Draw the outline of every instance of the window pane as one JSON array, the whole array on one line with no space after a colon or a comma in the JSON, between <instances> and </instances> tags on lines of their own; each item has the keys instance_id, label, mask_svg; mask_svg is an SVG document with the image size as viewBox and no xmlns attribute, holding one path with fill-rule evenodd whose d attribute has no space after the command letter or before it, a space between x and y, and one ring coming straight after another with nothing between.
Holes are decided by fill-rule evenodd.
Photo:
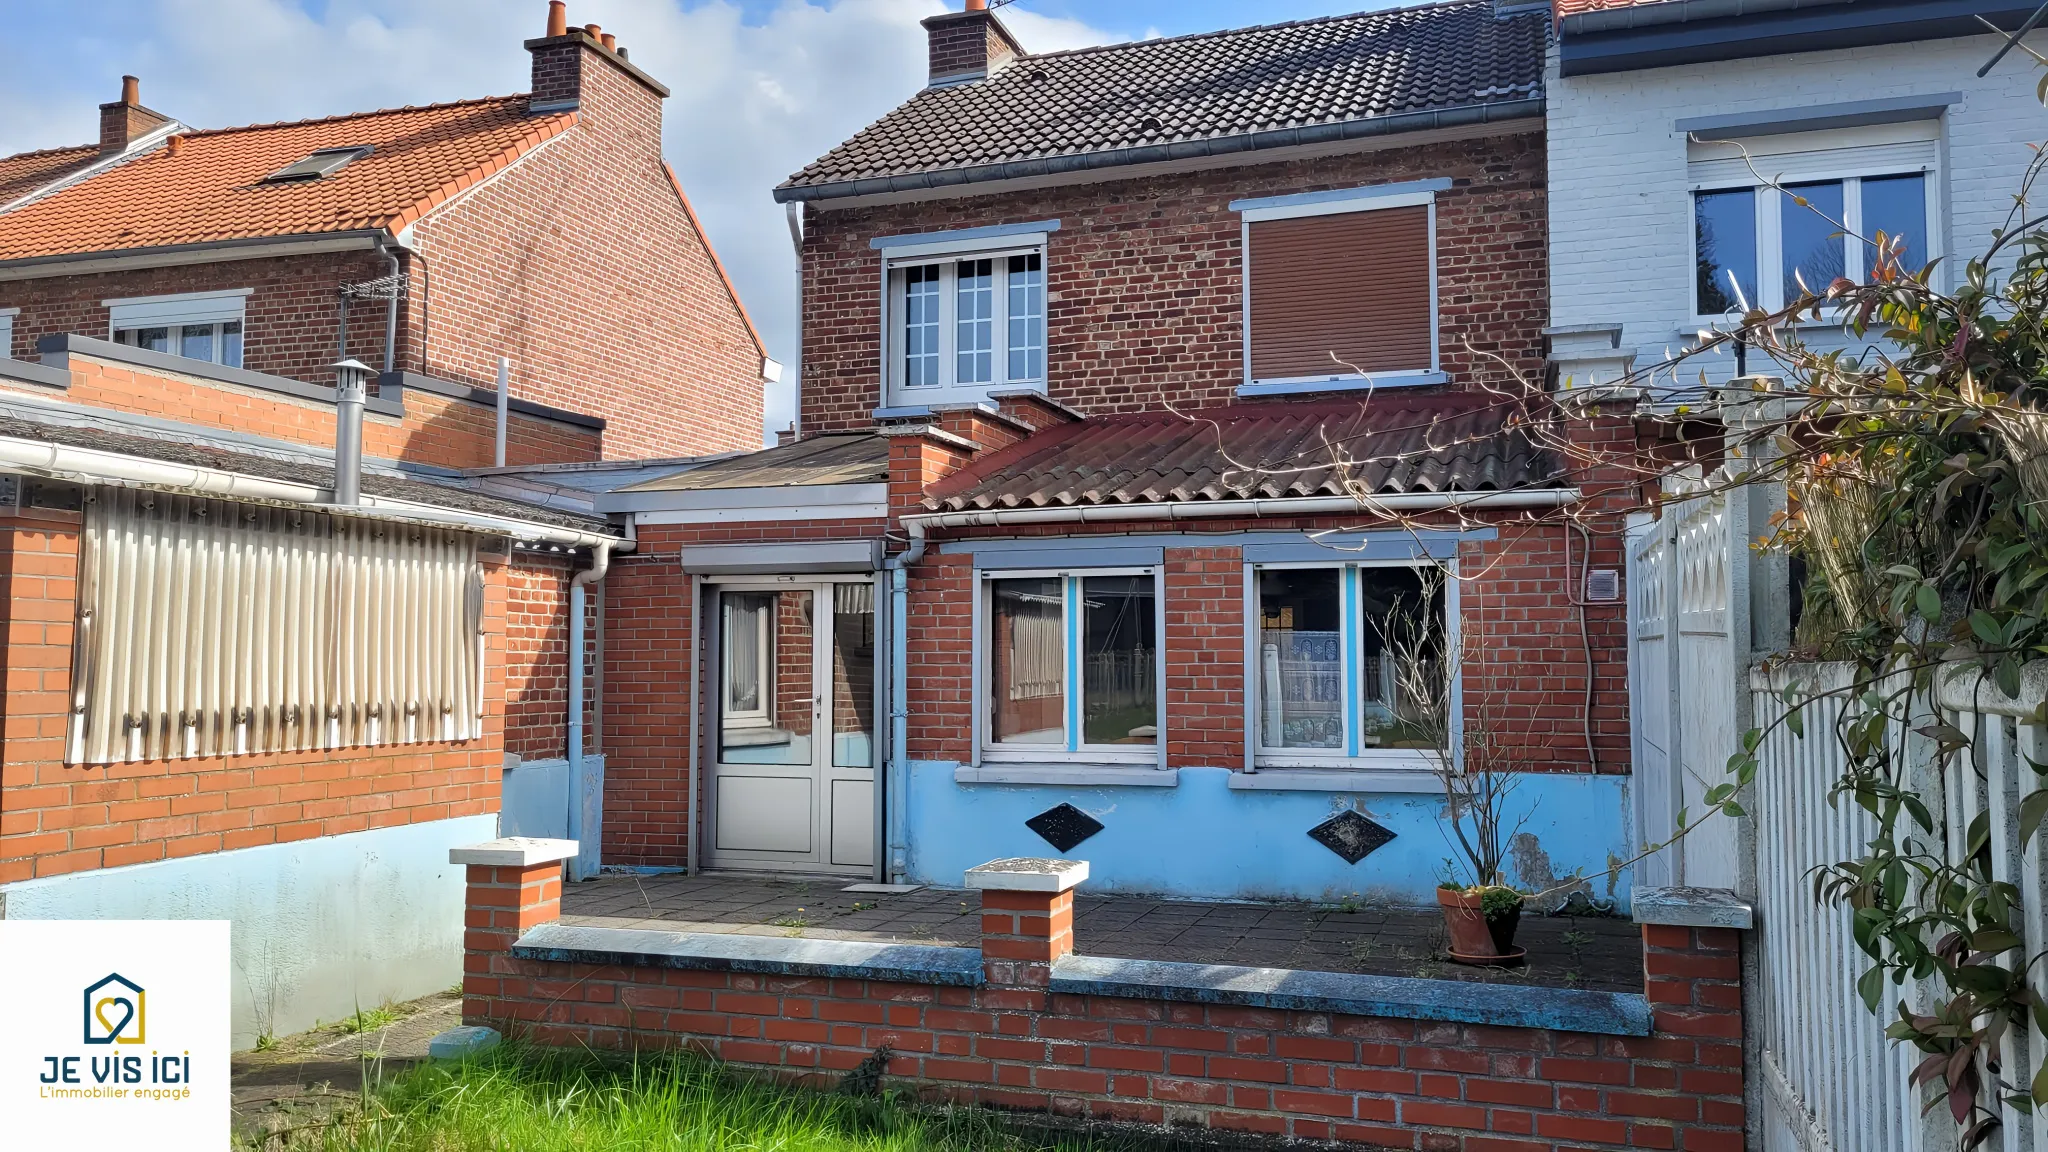
<instances>
[{"instance_id":1,"label":"window pane","mask_svg":"<svg viewBox=\"0 0 2048 1152\"><path fill-rule=\"evenodd\" d=\"M1695 221L1697 256L1697 307L1700 315L1714 315L1741 307L1730 279L1739 284L1742 297L1752 308L1757 304L1755 199L1753 190L1745 189L1695 194Z\"/></svg>"},{"instance_id":2,"label":"window pane","mask_svg":"<svg viewBox=\"0 0 2048 1152\"><path fill-rule=\"evenodd\" d=\"M1915 273L1928 262L1927 211L1924 175L1914 174L1862 179L1862 235L1873 241L1881 230L1889 241L1903 238L1905 243L1898 262L1902 270ZM1874 254L1865 263L1873 268L1875 263Z\"/></svg>"},{"instance_id":3,"label":"window pane","mask_svg":"<svg viewBox=\"0 0 2048 1152\"><path fill-rule=\"evenodd\" d=\"M208 361L214 361L214 325L184 325L181 330L179 353L182 357Z\"/></svg>"},{"instance_id":4,"label":"window pane","mask_svg":"<svg viewBox=\"0 0 2048 1152\"><path fill-rule=\"evenodd\" d=\"M219 362L227 366L242 367L242 330L243 326L241 322L229 322L221 325L220 347L221 353Z\"/></svg>"},{"instance_id":5,"label":"window pane","mask_svg":"<svg viewBox=\"0 0 2048 1152\"><path fill-rule=\"evenodd\" d=\"M939 384L939 343L940 267L932 265L909 268L905 273L905 385L912 387L933 387Z\"/></svg>"},{"instance_id":6,"label":"window pane","mask_svg":"<svg viewBox=\"0 0 2048 1152\"><path fill-rule=\"evenodd\" d=\"M1361 744L1368 747L1431 748L1440 746L1446 692L1439 686L1445 657L1444 610L1441 589L1428 589L1416 569L1364 567L1358 572L1361 630Z\"/></svg>"},{"instance_id":7,"label":"window pane","mask_svg":"<svg viewBox=\"0 0 2048 1152\"><path fill-rule=\"evenodd\" d=\"M1036 254L1009 257L1008 286L1007 378L1012 381L1034 381L1044 379L1044 291L1042 257Z\"/></svg>"},{"instance_id":8,"label":"window pane","mask_svg":"<svg viewBox=\"0 0 2048 1152\"><path fill-rule=\"evenodd\" d=\"M1344 742L1342 692L1343 670L1338 569L1264 571L1259 574L1259 669L1260 745L1271 748L1342 749Z\"/></svg>"},{"instance_id":9,"label":"window pane","mask_svg":"<svg viewBox=\"0 0 2048 1152\"><path fill-rule=\"evenodd\" d=\"M1781 212L1783 299L1789 303L1801 296L1800 281L1815 295L1824 293L1831 282L1845 274L1845 237L1841 231L1844 218L1843 184L1837 182L1786 185L1782 195ZM1808 201L1805 205L1798 204L1795 197Z\"/></svg>"},{"instance_id":10,"label":"window pane","mask_svg":"<svg viewBox=\"0 0 2048 1152\"><path fill-rule=\"evenodd\" d=\"M959 262L957 270L956 309L956 384L988 383L993 381L993 260L983 259Z\"/></svg>"},{"instance_id":11,"label":"window pane","mask_svg":"<svg viewBox=\"0 0 2048 1152\"><path fill-rule=\"evenodd\" d=\"M116 342L130 345L147 350L159 352L170 352L170 338L169 329L164 327L119 330L116 334Z\"/></svg>"},{"instance_id":12,"label":"window pane","mask_svg":"<svg viewBox=\"0 0 2048 1152\"><path fill-rule=\"evenodd\" d=\"M1057 577L990 581L990 737L993 742L1064 745L1065 692L1062 582Z\"/></svg>"},{"instance_id":13,"label":"window pane","mask_svg":"<svg viewBox=\"0 0 2048 1152\"><path fill-rule=\"evenodd\" d=\"M866 584L834 584L833 589L833 765L840 767L873 767L874 664L875 644L873 586Z\"/></svg>"},{"instance_id":14,"label":"window pane","mask_svg":"<svg viewBox=\"0 0 2048 1152\"><path fill-rule=\"evenodd\" d=\"M1083 744L1155 745L1158 740L1155 674L1157 659L1154 581L1150 576L1085 577L1081 582L1083 613Z\"/></svg>"},{"instance_id":15,"label":"window pane","mask_svg":"<svg viewBox=\"0 0 2048 1152\"><path fill-rule=\"evenodd\" d=\"M719 758L722 762L738 764L812 764L812 604L809 590L792 590L778 593L730 593L722 596Z\"/></svg>"}]
</instances>

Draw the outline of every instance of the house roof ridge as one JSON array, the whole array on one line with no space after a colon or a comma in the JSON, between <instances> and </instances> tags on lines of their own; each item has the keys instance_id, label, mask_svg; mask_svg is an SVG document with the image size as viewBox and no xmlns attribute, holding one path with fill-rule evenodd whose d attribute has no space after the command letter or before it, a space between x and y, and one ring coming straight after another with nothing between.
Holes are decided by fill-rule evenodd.
<instances>
[{"instance_id":1,"label":"house roof ridge","mask_svg":"<svg viewBox=\"0 0 2048 1152\"><path fill-rule=\"evenodd\" d=\"M1372 9L1285 21L1190 33L1167 37L1151 37L1037 53L1029 53L1018 58L1018 62L1065 58L1141 47L1167 45L1231 36L1315 26L1353 19L1397 16L1416 11L1486 5L1492 0L1426 0L1424 2L1383 9Z\"/></svg>"},{"instance_id":2,"label":"house roof ridge","mask_svg":"<svg viewBox=\"0 0 2048 1152\"><path fill-rule=\"evenodd\" d=\"M25 160L68 153L97 153L98 144L89 143L80 145L60 146L30 150L10 154L0 155L0 162Z\"/></svg>"},{"instance_id":3,"label":"house roof ridge","mask_svg":"<svg viewBox=\"0 0 2048 1152\"><path fill-rule=\"evenodd\" d=\"M302 127L410 113L445 111L454 108L508 103L530 98L528 93L515 93L510 95L480 97L418 105L410 105L290 120L282 120L204 129L194 129L182 134L188 138L215 137L238 133Z\"/></svg>"}]
</instances>

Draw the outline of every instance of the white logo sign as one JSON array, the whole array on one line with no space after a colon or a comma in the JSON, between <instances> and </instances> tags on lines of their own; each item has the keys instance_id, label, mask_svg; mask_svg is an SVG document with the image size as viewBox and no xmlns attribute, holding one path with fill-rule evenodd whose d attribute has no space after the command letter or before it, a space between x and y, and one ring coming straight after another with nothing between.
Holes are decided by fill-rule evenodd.
<instances>
[{"instance_id":1,"label":"white logo sign","mask_svg":"<svg viewBox=\"0 0 2048 1152\"><path fill-rule=\"evenodd\" d=\"M6 1142L13 1147L59 1152L67 1149L214 1150L227 1146L230 1121L229 923L225 921L58 921L0 920L0 1066L0 1116L6 1117Z\"/></svg>"}]
</instances>

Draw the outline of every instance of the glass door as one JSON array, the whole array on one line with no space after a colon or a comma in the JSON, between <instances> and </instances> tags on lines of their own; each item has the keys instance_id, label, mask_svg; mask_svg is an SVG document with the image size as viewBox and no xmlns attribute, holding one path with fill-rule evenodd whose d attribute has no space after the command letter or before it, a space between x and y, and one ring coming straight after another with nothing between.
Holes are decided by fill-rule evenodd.
<instances>
[{"instance_id":1,"label":"glass door","mask_svg":"<svg viewBox=\"0 0 2048 1152\"><path fill-rule=\"evenodd\" d=\"M874 623L872 585L865 582L772 583L712 586L715 643L710 700L710 831L704 864L716 868L779 871L870 873L874 862Z\"/></svg>"}]
</instances>

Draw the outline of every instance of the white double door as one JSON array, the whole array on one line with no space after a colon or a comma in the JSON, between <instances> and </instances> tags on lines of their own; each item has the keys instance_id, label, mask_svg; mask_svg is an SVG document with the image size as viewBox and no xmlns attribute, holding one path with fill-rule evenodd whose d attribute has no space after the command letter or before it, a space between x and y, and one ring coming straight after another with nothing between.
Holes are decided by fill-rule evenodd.
<instances>
[{"instance_id":1,"label":"white double door","mask_svg":"<svg viewBox=\"0 0 2048 1152\"><path fill-rule=\"evenodd\" d=\"M877 815L875 780L875 661L877 649L874 585L870 580L777 579L707 585L714 637L709 663L709 826L704 866L721 869L870 875L874 869Z\"/></svg>"}]
</instances>

